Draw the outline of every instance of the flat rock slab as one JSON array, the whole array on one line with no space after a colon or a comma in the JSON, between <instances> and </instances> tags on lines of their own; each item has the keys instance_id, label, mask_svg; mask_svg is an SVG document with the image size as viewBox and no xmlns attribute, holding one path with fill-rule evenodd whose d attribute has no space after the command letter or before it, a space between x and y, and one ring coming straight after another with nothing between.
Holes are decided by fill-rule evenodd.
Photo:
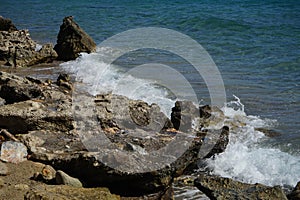
<instances>
[{"instance_id":1,"label":"flat rock slab","mask_svg":"<svg viewBox=\"0 0 300 200\"><path fill-rule=\"evenodd\" d=\"M195 186L204 193L211 199L218 200L229 200L233 199L246 200L256 199L265 200L287 200L287 198L280 186L271 187L260 184L248 184L237 181L232 180L232 179L215 176L211 176L202 174L194 181Z\"/></svg>"}]
</instances>

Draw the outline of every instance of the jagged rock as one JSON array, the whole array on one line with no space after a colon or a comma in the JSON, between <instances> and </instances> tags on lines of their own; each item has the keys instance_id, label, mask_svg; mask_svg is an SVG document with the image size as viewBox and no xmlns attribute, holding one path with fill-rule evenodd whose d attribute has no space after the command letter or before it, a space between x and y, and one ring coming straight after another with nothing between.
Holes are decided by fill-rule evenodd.
<instances>
[{"instance_id":1,"label":"jagged rock","mask_svg":"<svg viewBox=\"0 0 300 200\"><path fill-rule=\"evenodd\" d=\"M209 147L212 145L213 145L212 149L209 152L204 158L209 158L217 154L224 152L229 142L229 127L227 126L223 126L220 134L215 132L210 131L212 130L207 130L211 133L212 137L209 137L211 136L207 134L206 136L207 136L204 142L205 145L208 139L209 140L208 143L212 143L208 145Z\"/></svg>"},{"instance_id":2,"label":"jagged rock","mask_svg":"<svg viewBox=\"0 0 300 200\"><path fill-rule=\"evenodd\" d=\"M24 78L2 72L0 72L0 97L6 100L7 105L0 106L0 128L6 129L13 134L24 133L28 131L46 129L67 131L73 129L73 117L71 107L71 96L64 93L55 85L37 84L36 81L30 79Z\"/></svg>"},{"instance_id":3,"label":"jagged rock","mask_svg":"<svg viewBox=\"0 0 300 200\"><path fill-rule=\"evenodd\" d=\"M43 45L39 51L36 51L37 44L30 37L28 30L22 30L18 31L9 32L5 31L0 31L0 61L4 62L5 65L16 67L31 66L39 63L50 62L57 58L57 54L54 50L52 44L47 44Z\"/></svg>"},{"instance_id":4,"label":"jagged rock","mask_svg":"<svg viewBox=\"0 0 300 200\"><path fill-rule=\"evenodd\" d=\"M266 136L271 137L276 137L281 135L282 134L274 130L263 128L255 128L256 131L259 131L265 134Z\"/></svg>"},{"instance_id":5,"label":"jagged rock","mask_svg":"<svg viewBox=\"0 0 300 200\"><path fill-rule=\"evenodd\" d=\"M200 119L198 123L199 124L203 127L199 127L202 128L210 128L222 127L224 123L225 119L225 116L223 112L219 107L215 106L204 105L206 106L201 106L200 105L199 110Z\"/></svg>"},{"instance_id":6,"label":"jagged rock","mask_svg":"<svg viewBox=\"0 0 300 200\"><path fill-rule=\"evenodd\" d=\"M193 120L199 117L199 112L197 108L192 102L186 101L177 101L176 100L175 105L172 109L171 117L171 121L175 129L185 132L189 132L193 130L192 129Z\"/></svg>"},{"instance_id":7,"label":"jagged rock","mask_svg":"<svg viewBox=\"0 0 300 200\"><path fill-rule=\"evenodd\" d=\"M287 195L287 196L289 200L300 200L300 181L299 181L291 193Z\"/></svg>"},{"instance_id":8,"label":"jagged rock","mask_svg":"<svg viewBox=\"0 0 300 200\"><path fill-rule=\"evenodd\" d=\"M120 197L116 195L111 194L109 190L106 188L80 188L72 187L65 185L58 185L60 186L52 185L41 185L30 189L31 190L27 192L24 197L25 200L38 200L47 199L64 200L68 199L69 200L83 200L81 199L88 200L120 200Z\"/></svg>"},{"instance_id":9,"label":"jagged rock","mask_svg":"<svg viewBox=\"0 0 300 200\"><path fill-rule=\"evenodd\" d=\"M2 98L0 96L0 106L5 105L6 101Z\"/></svg>"},{"instance_id":10,"label":"jagged rock","mask_svg":"<svg viewBox=\"0 0 300 200\"><path fill-rule=\"evenodd\" d=\"M211 176L202 174L200 174L194 182L195 186L204 193L211 199L215 200L219 199L226 200L236 199L243 200L255 199L266 200L288 200L284 193L280 186L271 187L260 184L247 184L232 180L232 179L215 176Z\"/></svg>"},{"instance_id":11,"label":"jagged rock","mask_svg":"<svg viewBox=\"0 0 300 200\"><path fill-rule=\"evenodd\" d=\"M78 24L74 21L72 16L69 16L64 18L63 23L60 27L60 30L57 39L57 43L54 48L56 51L58 55L58 59L64 61L73 60L77 58L81 52L86 52L88 53L95 52L96 48L96 45L92 38L85 32L80 28Z\"/></svg>"},{"instance_id":12,"label":"jagged rock","mask_svg":"<svg viewBox=\"0 0 300 200\"><path fill-rule=\"evenodd\" d=\"M2 143L1 147L0 158L2 161L13 163L19 163L24 161L27 160L27 149L25 145L19 142L8 141L3 143Z\"/></svg>"},{"instance_id":13,"label":"jagged rock","mask_svg":"<svg viewBox=\"0 0 300 200\"><path fill-rule=\"evenodd\" d=\"M76 178L70 176L64 172L60 170L59 169L56 173L55 180L56 178L56 183L60 185L68 185L74 187L80 187L78 188L82 187L82 183Z\"/></svg>"},{"instance_id":14,"label":"jagged rock","mask_svg":"<svg viewBox=\"0 0 300 200\"><path fill-rule=\"evenodd\" d=\"M0 31L9 31L7 32L17 31L17 29L10 19L4 18L1 16L0 17Z\"/></svg>"},{"instance_id":15,"label":"jagged rock","mask_svg":"<svg viewBox=\"0 0 300 200\"><path fill-rule=\"evenodd\" d=\"M23 78L10 74L4 72L0 72L0 97L4 99L6 104L11 104L16 102L25 101L27 100L36 98L42 95L42 89L36 84L25 78Z\"/></svg>"},{"instance_id":16,"label":"jagged rock","mask_svg":"<svg viewBox=\"0 0 300 200\"><path fill-rule=\"evenodd\" d=\"M72 90L73 88L72 81L71 83L70 76L67 74L60 74L57 80L57 85L65 88L69 90Z\"/></svg>"}]
</instances>

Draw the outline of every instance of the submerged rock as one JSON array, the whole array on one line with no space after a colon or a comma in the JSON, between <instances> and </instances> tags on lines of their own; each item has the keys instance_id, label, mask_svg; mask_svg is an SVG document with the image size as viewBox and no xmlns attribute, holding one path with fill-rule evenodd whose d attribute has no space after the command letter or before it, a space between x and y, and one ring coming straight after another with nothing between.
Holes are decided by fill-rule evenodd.
<instances>
[{"instance_id":1,"label":"submerged rock","mask_svg":"<svg viewBox=\"0 0 300 200\"><path fill-rule=\"evenodd\" d=\"M81 199L88 200L120 200L120 197L116 195L111 194L108 188L78 188L65 185L40 185L30 189L24 196L24 200L38 200L47 199L66 200L64 199L73 200L83 200Z\"/></svg>"},{"instance_id":2,"label":"submerged rock","mask_svg":"<svg viewBox=\"0 0 300 200\"><path fill-rule=\"evenodd\" d=\"M0 60L6 65L16 67L20 67L29 66L41 63L47 62L51 62L57 58L57 54L54 50L52 44L44 44L40 50L36 51L37 44L30 37L28 30L21 30L19 31L14 31L10 32L4 31L0 31Z\"/></svg>"},{"instance_id":3,"label":"submerged rock","mask_svg":"<svg viewBox=\"0 0 300 200\"><path fill-rule=\"evenodd\" d=\"M81 52L86 52L88 53L95 52L96 48L96 45L92 38L83 30L80 28L78 24L74 21L72 16L71 16L63 18L63 23L60 27L60 29L59 33L57 37L57 43L54 48L58 55L58 59L64 61L73 60L77 58Z\"/></svg>"},{"instance_id":4,"label":"submerged rock","mask_svg":"<svg viewBox=\"0 0 300 200\"><path fill-rule=\"evenodd\" d=\"M204 193L211 199L215 200L219 199L226 200L236 199L243 200L255 199L266 200L288 200L280 186L271 187L260 184L247 184L232 180L232 179L215 176L211 176L202 174L197 177L197 178L194 182L195 186Z\"/></svg>"}]
</instances>

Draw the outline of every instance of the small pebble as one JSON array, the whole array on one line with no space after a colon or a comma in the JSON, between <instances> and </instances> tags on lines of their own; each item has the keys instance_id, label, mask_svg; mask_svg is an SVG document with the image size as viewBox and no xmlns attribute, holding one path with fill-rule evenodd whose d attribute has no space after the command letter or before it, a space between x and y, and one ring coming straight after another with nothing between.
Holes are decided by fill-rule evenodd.
<instances>
[{"instance_id":1,"label":"small pebble","mask_svg":"<svg viewBox=\"0 0 300 200\"><path fill-rule=\"evenodd\" d=\"M21 190L28 190L29 188L29 186L25 184L18 184L14 186L16 188L14 189Z\"/></svg>"}]
</instances>

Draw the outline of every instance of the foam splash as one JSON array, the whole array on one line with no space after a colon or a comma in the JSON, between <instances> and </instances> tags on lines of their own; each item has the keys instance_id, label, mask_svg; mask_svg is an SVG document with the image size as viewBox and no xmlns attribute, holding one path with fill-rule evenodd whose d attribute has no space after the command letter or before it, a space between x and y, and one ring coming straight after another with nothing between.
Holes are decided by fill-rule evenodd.
<instances>
[{"instance_id":1,"label":"foam splash","mask_svg":"<svg viewBox=\"0 0 300 200\"><path fill-rule=\"evenodd\" d=\"M295 186L300 179L300 158L281 151L278 149L266 147L262 146L262 141L269 139L262 133L254 129L258 127L273 127L276 121L268 119L262 119L257 116L247 116L244 110L244 106L238 97L234 96L236 100L228 103L224 109L224 113L226 117L226 123L230 124L232 128L230 136L230 141L224 153L218 155L213 159L209 159L207 162L209 166L213 171L213 173L224 177L233 178L240 181L250 183L260 183L271 186L277 185L286 186L284 185ZM236 122L239 125L235 126Z\"/></svg>"},{"instance_id":2,"label":"foam splash","mask_svg":"<svg viewBox=\"0 0 300 200\"><path fill-rule=\"evenodd\" d=\"M169 117L171 113L171 109L176 101L168 98L169 92L165 89L157 86L156 82L153 80L147 80L133 77L129 74L124 73L118 66L114 65L110 65L104 62L106 57L107 56L117 50L110 49L104 48L98 48L96 53L88 54L82 53L80 57L74 61L71 61L60 64L65 70L75 75L78 82L83 82L82 89L93 95L104 93L112 93L126 96L132 99L141 100L145 101L149 104L155 103L159 105L162 111Z\"/></svg>"},{"instance_id":3,"label":"foam splash","mask_svg":"<svg viewBox=\"0 0 300 200\"><path fill-rule=\"evenodd\" d=\"M268 185L287 185L294 186L300 179L300 158L281 151L277 149L262 146L260 142L267 139L264 134L254 128L263 127L272 127L276 124L276 120L262 119L257 116L247 115L244 110L244 106L238 97L234 96L235 100L228 103L223 109L226 118L224 123L231 127L230 141L225 152L208 161L208 165L213 169L213 173L245 182L252 183L262 183ZM129 75L124 76L124 72L118 66L105 64L105 60L106 56L118 50L102 48L98 48L97 53L89 54L83 54L77 60L64 63L60 65L67 71L75 74L78 81L84 83L82 89L93 95L110 92L126 96L133 99L140 99L150 104L155 103L159 105L164 113L169 116L175 100L168 98L168 92L155 84L155 81L136 78ZM119 82L122 78L122 85L120 88Z\"/></svg>"}]
</instances>

